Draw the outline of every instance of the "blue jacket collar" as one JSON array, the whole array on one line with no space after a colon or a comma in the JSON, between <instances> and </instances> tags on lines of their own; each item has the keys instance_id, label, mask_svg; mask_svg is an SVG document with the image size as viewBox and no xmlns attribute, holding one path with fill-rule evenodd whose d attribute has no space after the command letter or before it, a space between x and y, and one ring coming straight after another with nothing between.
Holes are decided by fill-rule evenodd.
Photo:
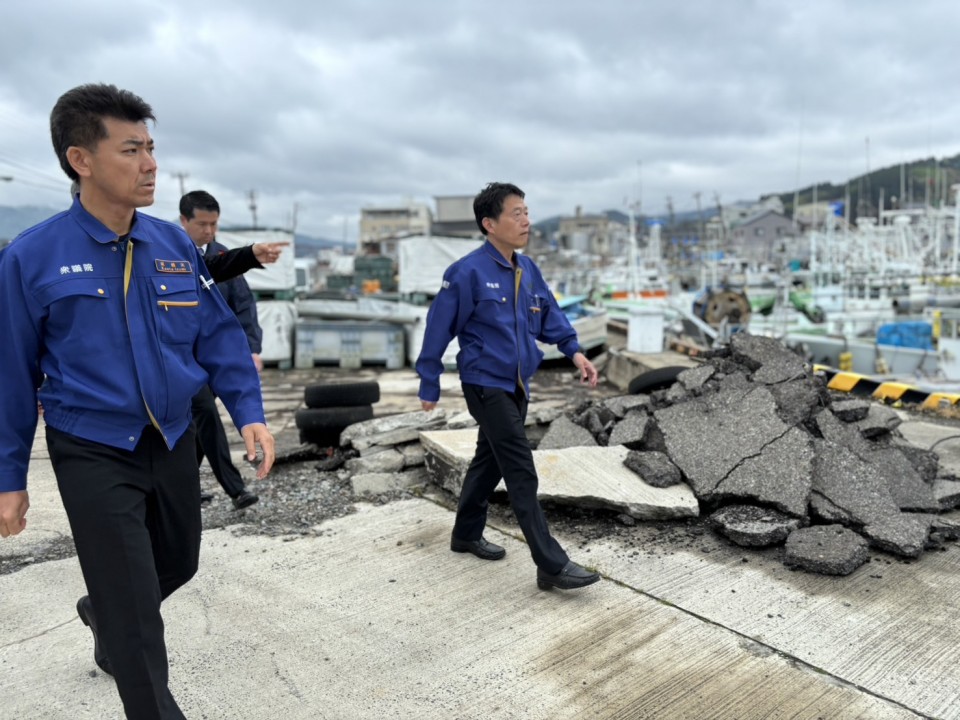
<instances>
[{"instance_id":1,"label":"blue jacket collar","mask_svg":"<svg viewBox=\"0 0 960 720\"><path fill-rule=\"evenodd\" d=\"M83 207L80 202L79 193L73 197L73 203L68 212L85 232L96 241L102 244L114 242L118 239L117 235ZM146 242L152 241L142 223L138 223L140 215L135 211L130 233L135 239Z\"/></svg>"},{"instance_id":2,"label":"blue jacket collar","mask_svg":"<svg viewBox=\"0 0 960 720\"><path fill-rule=\"evenodd\" d=\"M499 264L504 267L512 270L514 266L510 262L506 260L496 247L494 247L487 239L481 249ZM514 251L514 257L519 260L520 255Z\"/></svg>"}]
</instances>

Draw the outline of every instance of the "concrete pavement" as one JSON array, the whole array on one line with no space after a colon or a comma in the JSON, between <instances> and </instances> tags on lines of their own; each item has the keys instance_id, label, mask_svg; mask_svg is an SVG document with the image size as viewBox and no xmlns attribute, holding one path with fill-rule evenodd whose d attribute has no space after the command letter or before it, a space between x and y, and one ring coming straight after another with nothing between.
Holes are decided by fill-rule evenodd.
<instances>
[{"instance_id":1,"label":"concrete pavement","mask_svg":"<svg viewBox=\"0 0 960 720\"><path fill-rule=\"evenodd\" d=\"M233 534L229 529L205 533L199 576L164 605L173 690L188 718L314 719L419 718L865 718L960 717L960 547L905 563L875 552L872 562L844 579L788 571L776 557L777 550L745 553L708 533L695 543L671 546L658 522L619 528L600 540L560 537L572 556L602 571L605 581L577 593L541 592L536 587L532 562L515 526L501 521L486 536L508 547L507 559L492 564L448 551L452 513L428 497L381 506L359 505L357 514L324 523L321 537L292 539ZM31 564L0 579L0 717L31 719L120 718L123 714L112 680L95 669L90 635L73 610L84 587L75 558ZM30 482L32 506L28 530L0 543L0 555L24 554L70 534L42 443L35 446ZM936 445L947 467L960 467L959 429L908 419L902 429L915 445Z\"/></svg>"}]
</instances>

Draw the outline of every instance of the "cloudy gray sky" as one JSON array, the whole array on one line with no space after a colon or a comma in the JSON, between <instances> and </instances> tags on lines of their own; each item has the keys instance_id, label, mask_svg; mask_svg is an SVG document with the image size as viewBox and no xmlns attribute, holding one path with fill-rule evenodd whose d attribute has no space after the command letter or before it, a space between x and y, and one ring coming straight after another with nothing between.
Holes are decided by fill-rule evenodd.
<instances>
[{"instance_id":1,"label":"cloudy gray sky","mask_svg":"<svg viewBox=\"0 0 960 720\"><path fill-rule=\"evenodd\" d=\"M250 223L247 191L256 190L260 225L288 225L297 204L299 231L354 241L361 207L394 205L409 200L431 203L435 195L473 194L490 180L510 180L525 189L533 220L583 210L625 209L626 197L639 198L646 214L662 213L670 196L677 211L693 209L698 191L704 204L746 199L819 181L842 182L866 169L960 152L960 102L956 33L960 25L960 4L938 0L633 0L481 2L477 0L269 0L91 0L8 0L0 27L0 172L15 179L0 184L0 204L64 205L69 187L50 149L47 114L61 92L84 82L109 82L137 93L154 106L160 179L154 214L175 219L181 184L175 173L186 173L186 189L205 188L219 197L226 223Z\"/></svg>"}]
</instances>

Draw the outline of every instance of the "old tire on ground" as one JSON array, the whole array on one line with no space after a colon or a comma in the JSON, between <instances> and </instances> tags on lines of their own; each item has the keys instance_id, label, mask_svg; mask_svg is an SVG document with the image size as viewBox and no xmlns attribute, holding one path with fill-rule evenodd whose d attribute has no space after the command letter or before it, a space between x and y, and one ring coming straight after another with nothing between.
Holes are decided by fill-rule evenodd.
<instances>
[{"instance_id":1,"label":"old tire on ground","mask_svg":"<svg viewBox=\"0 0 960 720\"><path fill-rule=\"evenodd\" d=\"M380 390L378 381L319 384L307 386L304 391L304 400L307 408L318 408L351 407L368 405L378 402L380 398Z\"/></svg>"},{"instance_id":2,"label":"old tire on ground","mask_svg":"<svg viewBox=\"0 0 960 720\"><path fill-rule=\"evenodd\" d=\"M339 433L344 428L355 423L371 419L373 415L373 410L370 404L352 407L309 408L297 410L295 414L295 421L298 429L311 431L318 430L334 430Z\"/></svg>"},{"instance_id":3,"label":"old tire on ground","mask_svg":"<svg viewBox=\"0 0 960 720\"><path fill-rule=\"evenodd\" d=\"M628 385L628 394L648 393L667 388L673 385L680 373L688 368L684 366L668 366L645 372L633 378Z\"/></svg>"}]
</instances>

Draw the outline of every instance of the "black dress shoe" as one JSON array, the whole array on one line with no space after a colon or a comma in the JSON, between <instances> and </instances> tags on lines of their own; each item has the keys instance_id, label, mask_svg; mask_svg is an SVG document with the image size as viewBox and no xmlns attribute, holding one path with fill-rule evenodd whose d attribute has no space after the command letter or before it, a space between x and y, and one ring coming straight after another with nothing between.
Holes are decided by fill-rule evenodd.
<instances>
[{"instance_id":1,"label":"black dress shoe","mask_svg":"<svg viewBox=\"0 0 960 720\"><path fill-rule=\"evenodd\" d=\"M80 618L84 625L90 628L93 634L94 640L94 658L96 663L105 674L113 675L109 661L100 646L95 618L93 614L91 602L88 596L82 596L77 603L77 611Z\"/></svg>"},{"instance_id":2,"label":"black dress shoe","mask_svg":"<svg viewBox=\"0 0 960 720\"><path fill-rule=\"evenodd\" d=\"M479 558L486 560L498 560L504 558L507 551L502 547L486 541L482 536L479 540L473 541L466 541L451 537L451 550L455 552L464 553L471 553Z\"/></svg>"},{"instance_id":3,"label":"black dress shoe","mask_svg":"<svg viewBox=\"0 0 960 720\"><path fill-rule=\"evenodd\" d=\"M201 492L200 499L201 505L211 503L214 497L212 493L205 493Z\"/></svg>"},{"instance_id":4,"label":"black dress shoe","mask_svg":"<svg viewBox=\"0 0 960 720\"><path fill-rule=\"evenodd\" d=\"M572 561L568 562L558 574L551 575L538 568L537 573L537 585L542 590L549 590L555 587L561 589L577 589L595 583L601 579L599 573L589 571Z\"/></svg>"},{"instance_id":5,"label":"black dress shoe","mask_svg":"<svg viewBox=\"0 0 960 720\"><path fill-rule=\"evenodd\" d=\"M258 502L260 497L244 489L239 496L232 498L232 503L236 509L244 509Z\"/></svg>"}]
</instances>

